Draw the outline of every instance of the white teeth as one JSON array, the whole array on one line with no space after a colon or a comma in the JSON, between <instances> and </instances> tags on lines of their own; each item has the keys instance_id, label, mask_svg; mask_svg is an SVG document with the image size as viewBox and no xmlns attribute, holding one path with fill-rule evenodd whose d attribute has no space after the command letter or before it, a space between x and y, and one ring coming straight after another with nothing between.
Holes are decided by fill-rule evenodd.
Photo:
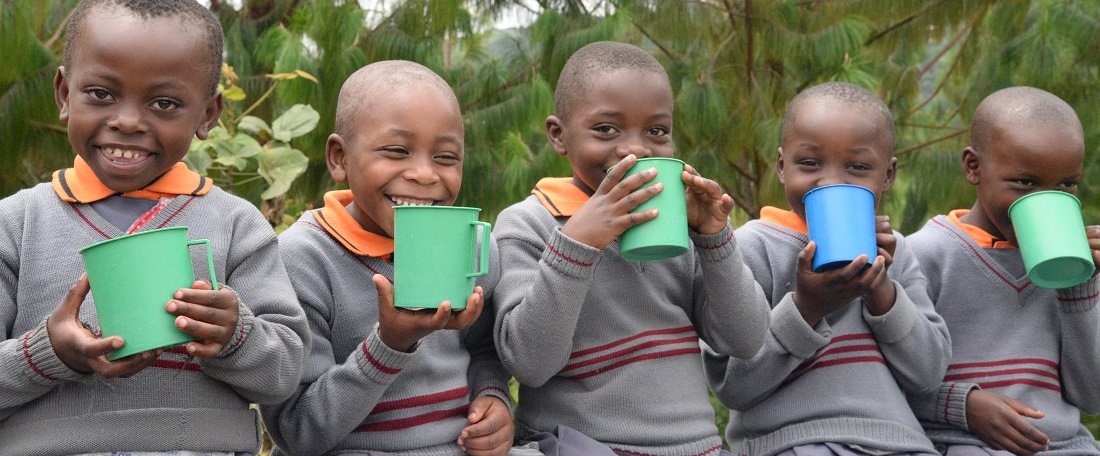
<instances>
[{"instance_id":1,"label":"white teeth","mask_svg":"<svg viewBox=\"0 0 1100 456\"><path fill-rule=\"evenodd\" d=\"M127 150L116 148L105 148L104 150L106 154L114 158L127 159L135 159L140 158L144 156L144 152L138 151Z\"/></svg>"},{"instance_id":2,"label":"white teeth","mask_svg":"<svg viewBox=\"0 0 1100 456\"><path fill-rule=\"evenodd\" d=\"M390 197L396 206L429 206L434 204L434 200L425 200L402 197Z\"/></svg>"},{"instance_id":3,"label":"white teeth","mask_svg":"<svg viewBox=\"0 0 1100 456\"><path fill-rule=\"evenodd\" d=\"M133 158L133 153L130 151L125 151L122 155L124 156L122 157L128 159Z\"/></svg>"}]
</instances>

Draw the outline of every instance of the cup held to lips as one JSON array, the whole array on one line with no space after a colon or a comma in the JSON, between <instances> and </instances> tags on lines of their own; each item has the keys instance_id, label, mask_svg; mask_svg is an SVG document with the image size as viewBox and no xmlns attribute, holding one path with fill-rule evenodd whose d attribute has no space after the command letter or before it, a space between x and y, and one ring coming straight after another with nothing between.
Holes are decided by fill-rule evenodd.
<instances>
[{"instance_id":1,"label":"cup held to lips","mask_svg":"<svg viewBox=\"0 0 1100 456\"><path fill-rule=\"evenodd\" d=\"M121 336L125 346L107 355L110 361L145 351L179 345L196 339L175 327L175 316L165 311L165 306L179 288L191 288L195 279L189 246L205 244L210 283L214 290L218 290L210 241L206 239L187 240L187 227L172 227L136 233L107 240L86 247L81 250L101 331L102 337Z\"/></svg>"},{"instance_id":2,"label":"cup held to lips","mask_svg":"<svg viewBox=\"0 0 1100 456\"><path fill-rule=\"evenodd\" d=\"M871 190L861 186L846 184L824 185L813 189L803 195L803 201L810 240L816 242L816 250L812 263L812 268L815 273L848 265L860 255L867 255L867 265L873 263L878 251L876 239L875 218L875 196Z\"/></svg>"},{"instance_id":3,"label":"cup held to lips","mask_svg":"<svg viewBox=\"0 0 1100 456\"><path fill-rule=\"evenodd\" d=\"M1008 211L1025 266L1031 281L1043 288L1065 288L1077 285L1088 279L1093 273L1095 268L1085 231L1080 202L1073 194L1060 191L1040 191L1027 194L1016 201L1009 207Z\"/></svg>"},{"instance_id":4,"label":"cup held to lips","mask_svg":"<svg viewBox=\"0 0 1100 456\"><path fill-rule=\"evenodd\" d=\"M467 298L474 290L476 277L488 274L491 225L477 220L479 208L445 206L396 206L395 210L394 241L394 281L395 307L410 309L436 309L445 300L450 301L452 311L465 309Z\"/></svg>"},{"instance_id":5,"label":"cup held to lips","mask_svg":"<svg viewBox=\"0 0 1100 456\"><path fill-rule=\"evenodd\" d=\"M652 198L638 206L633 212L640 212L655 208L659 211L656 218L631 227L620 236L620 256L624 259L634 261L644 261L659 260L677 256L686 252L690 246L690 239L688 233L685 187L682 178L685 163L679 159L661 157L640 158L626 174L625 178L651 168L656 168L657 175L641 188L646 188L659 182L664 186L663 190Z\"/></svg>"}]
</instances>

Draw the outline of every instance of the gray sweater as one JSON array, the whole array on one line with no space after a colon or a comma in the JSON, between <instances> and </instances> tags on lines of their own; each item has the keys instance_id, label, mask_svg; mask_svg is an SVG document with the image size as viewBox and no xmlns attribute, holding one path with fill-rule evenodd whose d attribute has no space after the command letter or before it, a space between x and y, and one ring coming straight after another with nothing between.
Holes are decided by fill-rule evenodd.
<instances>
[{"instance_id":1,"label":"gray sweater","mask_svg":"<svg viewBox=\"0 0 1100 456\"><path fill-rule=\"evenodd\" d=\"M726 437L734 454L771 455L795 446L812 443L833 442L899 452L934 452L933 448L907 404L904 392L927 392L937 388L949 355L949 340L945 324L935 312L925 290L926 282L902 235L895 233L898 241L888 275L896 286L896 300L891 310L882 316L871 316L858 298L825 318L813 329L802 317L792 301L798 252L809 242L805 234L776 223L754 219L736 231L736 236L748 265L773 306L765 346L750 359L734 359L706 348L705 363L708 379L720 400L732 409Z\"/></svg>"},{"instance_id":2,"label":"gray sweater","mask_svg":"<svg viewBox=\"0 0 1100 456\"><path fill-rule=\"evenodd\" d=\"M717 453L720 447L699 355L700 337L723 353L750 357L760 346L767 323L767 306L762 292L743 263L730 227L715 235L691 234L694 248L680 256L662 261L628 262L619 257L617 242L600 251L566 237L558 230L569 218L555 217L532 196L500 213L494 231L500 245L502 277L496 291L495 339L502 361L521 383L516 432L522 437L537 431L552 431L560 423L594 438L622 454L699 455Z\"/></svg>"},{"instance_id":3,"label":"gray sweater","mask_svg":"<svg viewBox=\"0 0 1100 456\"><path fill-rule=\"evenodd\" d=\"M1093 438L1080 422L1080 411L1100 413L1100 300L1100 280L1095 276L1078 286L1056 290L1039 288L1028 280L1018 249L983 248L946 216L936 216L909 239L929 282L929 289L937 310L944 318L952 334L953 355L942 383L936 391L912 397L913 407L931 439L938 444L987 445L968 430L966 419L966 396L971 389L980 388L1010 397L1045 413L1045 418L1030 421L1051 439L1051 451L1042 454L1100 455L1100 449Z\"/></svg>"},{"instance_id":4,"label":"gray sweater","mask_svg":"<svg viewBox=\"0 0 1100 456\"><path fill-rule=\"evenodd\" d=\"M0 200L0 337L0 448L0 455L61 455L86 452L180 450L255 451L259 446L259 420L248 404L279 401L291 394L298 382L308 343L308 329L302 310L296 305L271 227L251 204L217 188L202 197L178 196L143 229L150 230L168 226L187 226L189 239L210 238L218 280L239 292L239 324L225 350L215 359L189 359L179 349L166 353L150 367L128 378L107 379L78 373L65 366L53 351L44 323L84 270L80 248L124 234L87 205L61 202L48 182ZM90 293L80 309L80 320L96 327L95 307ZM209 277L203 252L193 249L196 278Z\"/></svg>"},{"instance_id":5,"label":"gray sweater","mask_svg":"<svg viewBox=\"0 0 1100 456\"><path fill-rule=\"evenodd\" d=\"M397 352L383 344L377 335L377 292L371 278L377 272L393 280L393 265L378 258L353 254L328 234L310 210L280 236L281 248L295 290L308 318L313 344L302 380L295 395L281 404L261 407L269 430L280 448L276 453L297 455L342 454L366 450L413 455L463 455L455 440L467 423L466 412L472 398L494 396L510 404L507 389L508 377L496 356L491 339L492 310L487 307L478 322L463 331L437 331L423 338L412 353ZM491 272L478 281L489 297L499 274L495 248L491 248Z\"/></svg>"}]
</instances>

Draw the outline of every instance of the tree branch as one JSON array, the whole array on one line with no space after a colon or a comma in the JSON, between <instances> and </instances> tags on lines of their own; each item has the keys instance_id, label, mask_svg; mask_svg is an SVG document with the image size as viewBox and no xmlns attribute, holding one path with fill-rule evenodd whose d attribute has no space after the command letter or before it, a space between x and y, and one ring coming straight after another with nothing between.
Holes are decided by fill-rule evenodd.
<instances>
[{"instance_id":1,"label":"tree branch","mask_svg":"<svg viewBox=\"0 0 1100 456\"><path fill-rule=\"evenodd\" d=\"M924 148L929 146L958 136L968 132L970 128L966 127L956 129L956 130L943 136L931 139L919 144L898 151L894 154L899 156L911 152Z\"/></svg>"},{"instance_id":2,"label":"tree branch","mask_svg":"<svg viewBox=\"0 0 1100 456\"><path fill-rule=\"evenodd\" d=\"M680 62L680 57L672 53L672 51L664 46L659 42L647 31L640 25L635 21L631 21L635 28L640 32L648 39L656 45L661 52L674 62Z\"/></svg>"}]
</instances>

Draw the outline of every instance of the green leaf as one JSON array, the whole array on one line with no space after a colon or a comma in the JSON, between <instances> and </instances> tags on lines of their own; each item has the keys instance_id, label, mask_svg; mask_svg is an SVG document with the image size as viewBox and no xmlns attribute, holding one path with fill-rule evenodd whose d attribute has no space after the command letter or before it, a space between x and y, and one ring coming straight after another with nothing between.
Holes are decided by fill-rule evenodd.
<instances>
[{"instance_id":1,"label":"green leaf","mask_svg":"<svg viewBox=\"0 0 1100 456\"><path fill-rule=\"evenodd\" d=\"M271 129L263 119L253 116L243 116L238 123L238 129L253 135L260 135L262 131L270 135L271 133Z\"/></svg>"},{"instance_id":2,"label":"green leaf","mask_svg":"<svg viewBox=\"0 0 1100 456\"><path fill-rule=\"evenodd\" d=\"M213 162L205 144L201 144L203 140L197 140L192 142L191 148L188 152L183 161L194 171L199 174L205 176L207 175L207 170Z\"/></svg>"},{"instance_id":3,"label":"green leaf","mask_svg":"<svg viewBox=\"0 0 1100 456\"><path fill-rule=\"evenodd\" d=\"M246 97L246 92L238 86L234 85L222 91L223 99L230 101L243 101Z\"/></svg>"},{"instance_id":4,"label":"green leaf","mask_svg":"<svg viewBox=\"0 0 1100 456\"><path fill-rule=\"evenodd\" d=\"M308 159L301 151L285 146L280 146L265 150L257 156L258 166L258 173L268 182L269 186L261 195L262 199L272 199L287 192L296 178L305 172L308 165Z\"/></svg>"},{"instance_id":5,"label":"green leaf","mask_svg":"<svg viewBox=\"0 0 1100 456\"><path fill-rule=\"evenodd\" d=\"M207 141L209 145L215 152L214 162L228 166L232 166L239 170L244 170L248 165L248 158L253 157L262 152L262 146L253 138L243 133L239 133L231 138L225 137L228 135L220 135L216 138L208 139Z\"/></svg>"},{"instance_id":6,"label":"green leaf","mask_svg":"<svg viewBox=\"0 0 1100 456\"><path fill-rule=\"evenodd\" d=\"M296 104L290 108L276 119L272 122L273 137L278 140L284 142L288 142L293 138L301 136L310 132L316 127L319 121L320 117L319 113L310 106L303 104Z\"/></svg>"}]
</instances>

